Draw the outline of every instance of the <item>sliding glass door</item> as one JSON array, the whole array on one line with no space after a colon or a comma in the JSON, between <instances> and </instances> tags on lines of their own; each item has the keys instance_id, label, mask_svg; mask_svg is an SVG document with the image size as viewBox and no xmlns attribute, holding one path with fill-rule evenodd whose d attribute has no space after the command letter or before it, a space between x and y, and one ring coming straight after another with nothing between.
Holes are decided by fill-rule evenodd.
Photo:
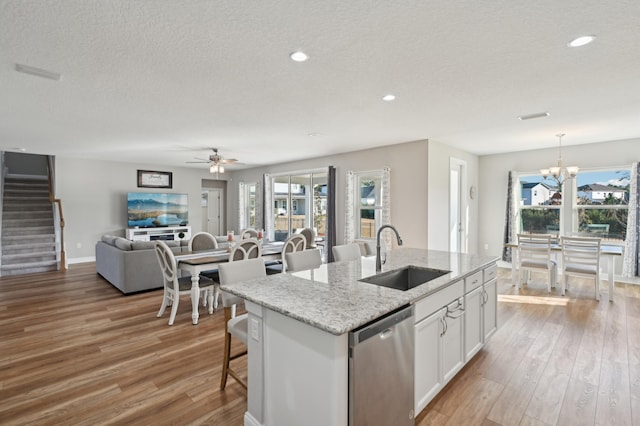
<instances>
[{"instance_id":1,"label":"sliding glass door","mask_svg":"<svg viewBox=\"0 0 640 426\"><path fill-rule=\"evenodd\" d=\"M299 232L300 229L308 227L313 228L319 238L323 238L326 231L327 207L327 170L313 171L292 174L285 174L272 176L272 211L267 213L272 215L274 222L274 240L279 241L284 241L293 233Z\"/></svg>"}]
</instances>

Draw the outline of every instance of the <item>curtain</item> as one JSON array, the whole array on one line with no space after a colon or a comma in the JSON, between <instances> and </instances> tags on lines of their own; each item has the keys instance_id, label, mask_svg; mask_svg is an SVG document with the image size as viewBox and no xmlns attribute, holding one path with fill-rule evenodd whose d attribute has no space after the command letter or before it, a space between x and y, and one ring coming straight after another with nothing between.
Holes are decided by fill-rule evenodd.
<instances>
[{"instance_id":1,"label":"curtain","mask_svg":"<svg viewBox=\"0 0 640 426\"><path fill-rule=\"evenodd\" d=\"M239 227L238 231L240 232L247 227L246 220L246 189L244 181L239 183L238 201L239 205L238 206L238 227Z\"/></svg>"},{"instance_id":2,"label":"curtain","mask_svg":"<svg viewBox=\"0 0 640 426\"><path fill-rule=\"evenodd\" d=\"M640 174L638 168L640 163L634 162L631 168L628 209L626 236L624 247L622 273L622 277L632 277L637 276L640 269L639 261L640 259L638 252L639 222L640 215L638 202L640 198L638 192L640 188Z\"/></svg>"},{"instance_id":3,"label":"curtain","mask_svg":"<svg viewBox=\"0 0 640 426\"><path fill-rule=\"evenodd\" d=\"M516 241L516 217L517 211L516 206L515 187L514 180L517 174L513 171L509 171L508 177L507 196L505 219L504 236L503 240L504 244ZM506 262L512 262L512 250L504 245L502 253L502 260Z\"/></svg>"},{"instance_id":4,"label":"curtain","mask_svg":"<svg viewBox=\"0 0 640 426\"><path fill-rule=\"evenodd\" d=\"M274 220L272 212L273 206L272 181L269 174L264 174L264 192L263 190L264 198L264 226L265 234L268 240L274 241Z\"/></svg>"},{"instance_id":5,"label":"curtain","mask_svg":"<svg viewBox=\"0 0 640 426\"><path fill-rule=\"evenodd\" d=\"M330 263L334 261L332 249L336 244L336 218L335 214L336 210L336 168L330 165L328 171L327 194L327 228L325 236L326 240L325 253L327 263Z\"/></svg>"},{"instance_id":6,"label":"curtain","mask_svg":"<svg viewBox=\"0 0 640 426\"><path fill-rule=\"evenodd\" d=\"M345 219L344 242L345 244L353 242L355 238L354 206L355 202L354 198L355 176L353 171L347 171L346 176L345 201Z\"/></svg>"},{"instance_id":7,"label":"curtain","mask_svg":"<svg viewBox=\"0 0 640 426\"><path fill-rule=\"evenodd\" d=\"M255 195L255 228L259 230L260 229L264 229L264 224L263 220L265 207L263 202L263 198L262 186L261 182L256 182Z\"/></svg>"},{"instance_id":8,"label":"curtain","mask_svg":"<svg viewBox=\"0 0 640 426\"><path fill-rule=\"evenodd\" d=\"M391 198L390 175L390 168L383 168L381 199L382 210L381 215L381 220L382 224L391 224ZM387 230L383 232L381 246L388 252L392 250L392 233Z\"/></svg>"}]
</instances>

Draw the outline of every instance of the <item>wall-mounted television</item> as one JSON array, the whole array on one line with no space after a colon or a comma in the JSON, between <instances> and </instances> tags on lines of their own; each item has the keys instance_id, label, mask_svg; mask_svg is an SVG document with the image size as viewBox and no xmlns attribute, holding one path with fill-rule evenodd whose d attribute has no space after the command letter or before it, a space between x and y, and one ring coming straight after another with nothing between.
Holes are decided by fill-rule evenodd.
<instances>
[{"instance_id":1,"label":"wall-mounted television","mask_svg":"<svg viewBox=\"0 0 640 426\"><path fill-rule=\"evenodd\" d=\"M164 193L137 193L128 193L127 198L127 205L128 227L138 227L142 228L176 226L184 226L188 224L188 194Z\"/></svg>"}]
</instances>

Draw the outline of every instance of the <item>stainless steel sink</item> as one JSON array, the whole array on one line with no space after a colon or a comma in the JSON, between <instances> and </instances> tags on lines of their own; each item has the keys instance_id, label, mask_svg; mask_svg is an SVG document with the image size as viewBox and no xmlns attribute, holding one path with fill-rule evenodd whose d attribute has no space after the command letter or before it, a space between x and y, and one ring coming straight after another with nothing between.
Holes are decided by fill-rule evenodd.
<instances>
[{"instance_id":1,"label":"stainless steel sink","mask_svg":"<svg viewBox=\"0 0 640 426\"><path fill-rule=\"evenodd\" d=\"M382 273L361 279L360 281L390 288L406 291L420 285L446 274L452 271L420 267L410 265L406 267Z\"/></svg>"}]
</instances>

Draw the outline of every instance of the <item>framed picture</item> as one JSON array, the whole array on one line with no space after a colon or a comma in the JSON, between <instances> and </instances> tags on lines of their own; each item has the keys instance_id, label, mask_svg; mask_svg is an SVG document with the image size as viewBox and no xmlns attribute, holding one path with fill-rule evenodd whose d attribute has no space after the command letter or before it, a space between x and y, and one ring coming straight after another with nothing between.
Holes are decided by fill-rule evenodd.
<instances>
[{"instance_id":1,"label":"framed picture","mask_svg":"<svg viewBox=\"0 0 640 426\"><path fill-rule=\"evenodd\" d=\"M153 188L172 188L172 173L170 172L151 171L145 170L138 170L138 187Z\"/></svg>"}]
</instances>

